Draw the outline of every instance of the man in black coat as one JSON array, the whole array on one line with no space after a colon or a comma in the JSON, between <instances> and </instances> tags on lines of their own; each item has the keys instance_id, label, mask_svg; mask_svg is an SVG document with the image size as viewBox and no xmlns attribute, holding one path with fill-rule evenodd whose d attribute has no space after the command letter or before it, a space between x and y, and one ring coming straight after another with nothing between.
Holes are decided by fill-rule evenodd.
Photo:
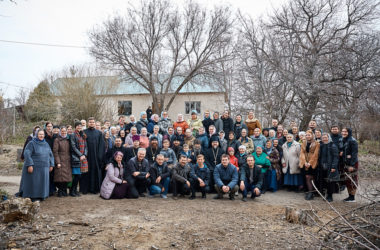
<instances>
[{"instance_id":1,"label":"man in black coat","mask_svg":"<svg viewBox=\"0 0 380 250\"><path fill-rule=\"evenodd\" d=\"M191 183L190 182L190 176L191 168L188 163L187 161L187 157L186 156L181 154L179 158L179 162L177 164L173 169L172 175L173 195L173 199L177 199L178 192L182 196L189 194L190 194Z\"/></svg>"},{"instance_id":2,"label":"man in black coat","mask_svg":"<svg viewBox=\"0 0 380 250\"><path fill-rule=\"evenodd\" d=\"M211 137L211 148L204 150L205 160L206 165L207 165L210 170L210 175L213 176L213 174L215 166L221 163L221 157L224 153L224 151L220 148L218 135L217 137L216 135ZM213 178L210 178L210 184L209 182L210 190L210 191L214 191L214 182Z\"/></svg>"},{"instance_id":3,"label":"man in black coat","mask_svg":"<svg viewBox=\"0 0 380 250\"><path fill-rule=\"evenodd\" d=\"M197 163L193 165L190 175L191 175L191 188L192 194L190 198L190 200L195 199L195 195L196 191L200 190L202 194L202 198L206 198L206 192L209 192L210 188L209 189L210 171L206 165L204 164L205 160L203 155L199 154L197 157Z\"/></svg>"},{"instance_id":4,"label":"man in black coat","mask_svg":"<svg viewBox=\"0 0 380 250\"><path fill-rule=\"evenodd\" d=\"M253 156L249 155L247 158L247 163L243 165L242 169L240 171L240 189L243 193L243 197L242 199L245 203L247 200L247 194L250 190L252 193L251 198L253 199L256 197L260 196L263 183L263 179L264 177L262 171L261 173L261 168L255 165L255 161Z\"/></svg>"},{"instance_id":5,"label":"man in black coat","mask_svg":"<svg viewBox=\"0 0 380 250\"><path fill-rule=\"evenodd\" d=\"M212 120L210 116L210 113L207 109L204 114L204 121L203 119L202 123L205 128L206 133L208 134L209 132L209 127L210 125L214 125L214 121Z\"/></svg>"},{"instance_id":6,"label":"man in black coat","mask_svg":"<svg viewBox=\"0 0 380 250\"><path fill-rule=\"evenodd\" d=\"M145 150L147 151L146 156L146 158L149 162L151 166L154 163L157 156L160 152L161 148L158 145L158 138L156 137L152 137L150 140L150 146Z\"/></svg>"},{"instance_id":7,"label":"man in black coat","mask_svg":"<svg viewBox=\"0 0 380 250\"><path fill-rule=\"evenodd\" d=\"M148 160L145 159L146 149L140 148L137 153L137 157L134 157L128 161L127 168L124 174L124 179L129 183L130 187L130 191L133 196L137 195L141 197L145 197L144 193L150 185L150 176L149 169L150 169Z\"/></svg>"},{"instance_id":8,"label":"man in black coat","mask_svg":"<svg viewBox=\"0 0 380 250\"><path fill-rule=\"evenodd\" d=\"M100 188L102 183L102 165L104 157L105 149L104 141L102 132L95 129L95 120L92 116L88 120L88 128L83 132L87 135L86 139L88 150L88 154L87 158L88 162L88 172L84 174L81 174L80 185L80 190L83 194L87 194L89 192L96 194L100 192Z\"/></svg>"},{"instance_id":9,"label":"man in black coat","mask_svg":"<svg viewBox=\"0 0 380 250\"><path fill-rule=\"evenodd\" d=\"M334 144L337 148L339 152L339 158L338 169L340 173L344 173L344 169L343 154L343 150L342 135L340 134L340 130L338 126L337 125L333 125L331 128L331 134L330 132L331 139ZM345 182L345 178L341 178L344 180L339 181L340 192L341 190L342 192L345 188L346 187Z\"/></svg>"},{"instance_id":10,"label":"man in black coat","mask_svg":"<svg viewBox=\"0 0 380 250\"><path fill-rule=\"evenodd\" d=\"M149 171L151 180L150 183L151 184L149 188L150 195L160 194L162 198L166 199L169 188L171 171L170 170L167 166L166 162L164 162L164 155L160 154L158 154L154 163L151 167Z\"/></svg>"},{"instance_id":11,"label":"man in black coat","mask_svg":"<svg viewBox=\"0 0 380 250\"><path fill-rule=\"evenodd\" d=\"M232 118L229 117L229 111L225 110L221 119L223 123L223 129L222 129L225 133L225 139L228 139L227 135L228 136L230 131L234 131L234 123L232 119Z\"/></svg>"}]
</instances>

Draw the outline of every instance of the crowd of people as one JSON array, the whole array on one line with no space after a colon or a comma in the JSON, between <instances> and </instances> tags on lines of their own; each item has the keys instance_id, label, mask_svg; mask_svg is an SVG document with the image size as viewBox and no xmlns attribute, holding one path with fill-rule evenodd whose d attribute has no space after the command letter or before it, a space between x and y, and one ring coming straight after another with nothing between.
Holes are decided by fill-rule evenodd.
<instances>
[{"instance_id":1,"label":"crowd of people","mask_svg":"<svg viewBox=\"0 0 380 250\"><path fill-rule=\"evenodd\" d=\"M347 187L348 197L343 201L354 202L358 181L358 146L350 128L340 128L334 125L329 133L321 131L315 120L310 121L307 131L299 131L297 124L293 121L287 130L273 118L271 128L262 128L260 121L256 119L253 112L249 112L245 120L238 114L232 119L228 111L224 111L220 118L217 111L212 114L206 110L202 120L194 109L191 113L191 118L185 122L183 114L178 114L176 121L172 122L165 110L160 116L149 110L140 113L140 119L136 120L134 116L120 116L117 125L113 126L110 121L100 122L91 117L87 120L75 121L74 125L55 126L49 121L42 127L36 126L25 142L23 153L24 166L18 195L36 200L43 200L52 195L77 197L89 193L98 194L105 199L135 198L158 195L165 199L170 191L174 200L189 194L189 199L195 199L198 191L204 199L208 193L216 193L215 199L222 199L225 194L233 201L240 194L243 201L247 201L248 194L253 199L269 191L275 192L279 189L298 192L304 192L306 201L313 199L316 191L324 195L327 201L333 201L333 194L342 191Z\"/></svg>"}]
</instances>

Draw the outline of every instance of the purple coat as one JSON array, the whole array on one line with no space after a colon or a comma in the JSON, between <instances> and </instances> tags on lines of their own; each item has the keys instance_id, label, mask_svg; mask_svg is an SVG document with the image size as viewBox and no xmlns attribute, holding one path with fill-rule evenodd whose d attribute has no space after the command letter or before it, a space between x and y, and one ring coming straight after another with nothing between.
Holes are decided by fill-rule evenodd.
<instances>
[{"instance_id":1,"label":"purple coat","mask_svg":"<svg viewBox=\"0 0 380 250\"><path fill-rule=\"evenodd\" d=\"M121 184L123 180L122 179L124 168L118 169L120 168L114 167L113 163L110 163L106 166L108 167L105 179L103 181L100 192L100 196L105 199L110 199L111 196L116 184Z\"/></svg>"}]
</instances>

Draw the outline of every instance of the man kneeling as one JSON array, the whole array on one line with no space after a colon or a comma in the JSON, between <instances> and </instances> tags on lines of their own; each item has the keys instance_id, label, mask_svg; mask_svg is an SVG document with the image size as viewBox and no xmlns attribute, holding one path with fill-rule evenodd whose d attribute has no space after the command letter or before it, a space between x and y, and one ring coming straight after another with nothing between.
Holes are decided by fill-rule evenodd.
<instances>
[{"instance_id":1,"label":"man kneeling","mask_svg":"<svg viewBox=\"0 0 380 250\"><path fill-rule=\"evenodd\" d=\"M225 154L224 153L221 157L221 164L219 164L215 167L213 176L214 178L215 184L215 188L218 194L213 198L216 199L222 199L224 194L229 194L229 196L230 200L234 200L236 191L238 191L238 185L237 187L238 179L238 175L237 168L229 162L229 156Z\"/></svg>"},{"instance_id":2,"label":"man kneeling","mask_svg":"<svg viewBox=\"0 0 380 250\"><path fill-rule=\"evenodd\" d=\"M173 199L177 199L178 192L179 192L181 196L187 195L190 194L190 186L191 188L190 179L190 174L191 168L188 164L187 160L188 158L184 155L181 154L179 157L179 161L175 167L174 166L172 175L173 183L172 181L173 187Z\"/></svg>"},{"instance_id":3,"label":"man kneeling","mask_svg":"<svg viewBox=\"0 0 380 250\"><path fill-rule=\"evenodd\" d=\"M240 179L241 178L240 184L240 188L243 193L243 198L241 199L245 202L247 201L246 196L247 198L247 194L250 190L252 193L251 198L253 199L256 197L260 196L263 183L263 173L261 172L261 168L255 165L255 161L253 156L249 155L247 158L247 163L242 166Z\"/></svg>"},{"instance_id":4,"label":"man kneeling","mask_svg":"<svg viewBox=\"0 0 380 250\"><path fill-rule=\"evenodd\" d=\"M202 198L206 198L206 192L209 192L209 187L210 171L208 167L204 164L205 158L204 160L204 155L200 154L197 157L197 162L193 167L190 176L191 174L191 186L192 194L189 199L195 199L195 195L196 191L201 191L202 195Z\"/></svg>"}]
</instances>

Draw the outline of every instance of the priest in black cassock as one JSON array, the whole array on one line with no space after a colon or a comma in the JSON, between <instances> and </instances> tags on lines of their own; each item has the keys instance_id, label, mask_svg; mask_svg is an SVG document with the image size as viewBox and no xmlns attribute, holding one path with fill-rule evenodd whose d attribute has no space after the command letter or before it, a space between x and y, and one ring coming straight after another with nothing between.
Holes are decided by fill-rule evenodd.
<instances>
[{"instance_id":1,"label":"priest in black cassock","mask_svg":"<svg viewBox=\"0 0 380 250\"><path fill-rule=\"evenodd\" d=\"M87 142L88 154L87 158L88 162L88 172L81 175L80 186L80 190L83 194L87 194L89 192L95 194L99 193L102 182L102 169L101 171L102 164L102 160L104 156L105 149L104 148L104 143L103 136L101 131L95 129L95 120L92 116L88 120L88 128L84 132L87 136L86 140Z\"/></svg>"}]
</instances>

